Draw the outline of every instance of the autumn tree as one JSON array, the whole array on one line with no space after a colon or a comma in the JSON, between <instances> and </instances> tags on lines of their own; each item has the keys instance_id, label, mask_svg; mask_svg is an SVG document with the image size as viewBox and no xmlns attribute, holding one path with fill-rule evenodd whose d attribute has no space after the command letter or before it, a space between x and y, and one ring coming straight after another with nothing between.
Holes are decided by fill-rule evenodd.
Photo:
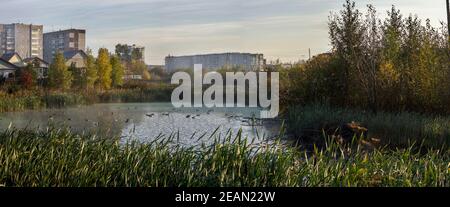
<instances>
[{"instance_id":1,"label":"autumn tree","mask_svg":"<svg viewBox=\"0 0 450 207\"><path fill-rule=\"evenodd\" d=\"M32 64L30 64L25 67L25 68L20 69L18 74L17 74L20 78L20 83L25 89L29 89L33 88L36 84L37 75Z\"/></svg>"},{"instance_id":2,"label":"autumn tree","mask_svg":"<svg viewBox=\"0 0 450 207\"><path fill-rule=\"evenodd\" d=\"M112 67L110 61L110 57L107 49L105 48L100 48L98 54L97 61L96 59L96 64L98 75L98 83L101 88L107 90L111 88L112 81L111 77Z\"/></svg>"},{"instance_id":3,"label":"autumn tree","mask_svg":"<svg viewBox=\"0 0 450 207\"><path fill-rule=\"evenodd\" d=\"M116 87L124 85L123 84L124 68L121 62L119 57L116 55L115 55L111 57L111 61L112 71L111 76L112 82L112 86Z\"/></svg>"},{"instance_id":4,"label":"autumn tree","mask_svg":"<svg viewBox=\"0 0 450 207\"><path fill-rule=\"evenodd\" d=\"M400 74L402 73L402 36L404 33L404 29L403 18L399 10L397 10L395 6L392 6L391 10L387 11L387 17L384 21L381 27L382 38L381 45L382 49L381 54L379 77L380 92L390 99L389 101L383 101L383 107L393 108L395 106L400 106L401 104L406 98L403 93L399 93L401 80Z\"/></svg>"},{"instance_id":5,"label":"autumn tree","mask_svg":"<svg viewBox=\"0 0 450 207\"><path fill-rule=\"evenodd\" d=\"M49 86L53 88L66 90L70 88L71 87L73 78L71 73L66 65L66 61L62 53L58 52L55 56L53 62L50 66L49 70L48 75Z\"/></svg>"},{"instance_id":6,"label":"autumn tree","mask_svg":"<svg viewBox=\"0 0 450 207\"><path fill-rule=\"evenodd\" d=\"M333 48L332 54L337 57L342 64L336 72L341 74L345 83L341 89L340 95L346 98L344 105L348 105L368 108L375 111L380 108L394 110L439 111L450 111L446 100L450 100L450 84L446 84L450 75L448 46L448 37L445 32L441 32L430 25L430 20L425 20L425 26L418 17L411 15L407 18L403 19L400 11L393 7L388 12L388 17L383 22L378 19L375 8L369 4L367 15L363 16L358 10L354 2L347 0L342 11L338 14L331 15L329 23L330 37Z\"/></svg>"},{"instance_id":7,"label":"autumn tree","mask_svg":"<svg viewBox=\"0 0 450 207\"><path fill-rule=\"evenodd\" d=\"M379 23L376 10L372 5L367 5L368 8L365 21L364 20L363 29L364 33L363 38L363 43L361 46L362 55L357 64L360 63L356 67L358 75L357 78L358 79L364 95L366 97L366 101L367 105L372 111L376 112L378 108L379 83L378 80L381 56L381 38L382 40L381 33Z\"/></svg>"},{"instance_id":8,"label":"autumn tree","mask_svg":"<svg viewBox=\"0 0 450 207\"><path fill-rule=\"evenodd\" d=\"M137 74L142 76L143 79L149 80L151 77L150 73L149 73L147 65L142 61L138 60L132 60L130 64L129 65L130 72L133 74Z\"/></svg>"},{"instance_id":9,"label":"autumn tree","mask_svg":"<svg viewBox=\"0 0 450 207\"><path fill-rule=\"evenodd\" d=\"M90 50L88 50L87 54L86 63L85 61L86 69L86 88L91 89L93 89L98 78L98 72L96 64L96 61Z\"/></svg>"}]
</instances>

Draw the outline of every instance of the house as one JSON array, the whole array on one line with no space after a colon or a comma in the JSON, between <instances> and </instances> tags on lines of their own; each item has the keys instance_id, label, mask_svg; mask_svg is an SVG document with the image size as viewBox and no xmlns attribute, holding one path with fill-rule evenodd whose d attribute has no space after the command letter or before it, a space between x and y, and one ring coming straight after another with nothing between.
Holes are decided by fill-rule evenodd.
<instances>
[{"instance_id":1,"label":"house","mask_svg":"<svg viewBox=\"0 0 450 207\"><path fill-rule=\"evenodd\" d=\"M14 52L15 53L6 53L1 56L2 59L8 61L8 62L13 64L18 67L21 68L26 66L22 58L18 53Z\"/></svg>"},{"instance_id":2,"label":"house","mask_svg":"<svg viewBox=\"0 0 450 207\"><path fill-rule=\"evenodd\" d=\"M22 61L27 65L27 66L31 64L35 70L36 71L37 79L45 79L48 77L48 73L49 63L38 57L30 57L32 58L27 58Z\"/></svg>"},{"instance_id":3,"label":"house","mask_svg":"<svg viewBox=\"0 0 450 207\"><path fill-rule=\"evenodd\" d=\"M87 55L83 50L73 50L71 51L67 51L63 53L63 55L66 61L66 65L69 67L73 66L74 67L78 69L86 68L86 61L88 56Z\"/></svg>"},{"instance_id":4,"label":"house","mask_svg":"<svg viewBox=\"0 0 450 207\"><path fill-rule=\"evenodd\" d=\"M142 75L132 75L134 74L128 75L127 74L123 76L123 79L126 80L140 80L144 79L142 77Z\"/></svg>"},{"instance_id":5,"label":"house","mask_svg":"<svg viewBox=\"0 0 450 207\"><path fill-rule=\"evenodd\" d=\"M19 71L19 67L1 58L0 59L0 81L1 81L9 79L13 79L15 78L15 74L18 69Z\"/></svg>"},{"instance_id":6,"label":"house","mask_svg":"<svg viewBox=\"0 0 450 207\"><path fill-rule=\"evenodd\" d=\"M88 56L83 50L73 50L71 51L67 51L63 53L64 59L65 57L66 64L69 68L69 69L72 73L74 75L75 79L77 79L84 76L87 68L86 63Z\"/></svg>"}]
</instances>

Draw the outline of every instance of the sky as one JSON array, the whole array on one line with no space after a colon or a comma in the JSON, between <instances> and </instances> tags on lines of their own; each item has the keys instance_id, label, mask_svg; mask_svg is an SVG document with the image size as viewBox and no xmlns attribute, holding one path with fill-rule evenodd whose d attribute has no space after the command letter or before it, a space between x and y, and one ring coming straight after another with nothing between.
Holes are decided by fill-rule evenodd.
<instances>
[{"instance_id":1,"label":"sky","mask_svg":"<svg viewBox=\"0 0 450 207\"><path fill-rule=\"evenodd\" d=\"M240 52L263 53L269 62L278 59L284 62L294 62L308 57L308 47L313 55L329 51L331 47L329 43L327 23L330 12L338 12L342 7L344 0L68 0L0 0L0 23L23 23L44 25L44 32L71 28L86 29L87 46L95 51L102 46L112 50L117 43L142 45L146 47L145 63L155 65L164 64L164 57L168 55L185 55L228 52ZM434 26L439 26L439 22L446 20L445 0L357 0L357 6L364 11L367 4L373 4L378 11L380 18L384 18L386 11L394 4L406 17L410 14L417 14L421 19L429 18Z\"/></svg>"}]
</instances>

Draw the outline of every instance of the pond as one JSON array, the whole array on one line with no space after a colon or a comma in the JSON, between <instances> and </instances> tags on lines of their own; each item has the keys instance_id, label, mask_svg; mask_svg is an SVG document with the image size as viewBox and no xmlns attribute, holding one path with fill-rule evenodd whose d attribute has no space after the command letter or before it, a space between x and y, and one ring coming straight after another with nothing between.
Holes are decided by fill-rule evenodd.
<instances>
[{"instance_id":1,"label":"pond","mask_svg":"<svg viewBox=\"0 0 450 207\"><path fill-rule=\"evenodd\" d=\"M235 136L241 129L244 137L259 142L265 140L270 140L279 135L281 124L278 120L261 120L251 118L260 113L258 109L240 108L218 108L212 109L202 108L176 109L172 107L171 103L117 103L113 104L98 104L60 109L47 109L31 111L0 113L0 130L4 130L11 126L15 128L40 129L44 129L50 126L70 128L73 131L80 133L93 133L103 136L120 138L124 142L131 140L136 140L142 142L150 142L158 137L167 137L171 135L178 137L178 141L184 145L194 145L198 142L209 142L211 135L223 137L230 133Z\"/></svg>"}]
</instances>

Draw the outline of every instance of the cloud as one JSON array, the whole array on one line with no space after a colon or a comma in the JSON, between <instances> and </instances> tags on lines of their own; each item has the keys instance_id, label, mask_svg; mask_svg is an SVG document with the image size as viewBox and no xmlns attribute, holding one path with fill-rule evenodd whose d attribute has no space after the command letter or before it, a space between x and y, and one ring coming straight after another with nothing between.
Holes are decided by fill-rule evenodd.
<instances>
[{"instance_id":1,"label":"cloud","mask_svg":"<svg viewBox=\"0 0 450 207\"><path fill-rule=\"evenodd\" d=\"M147 62L154 64L162 63L166 54L184 54L235 51L264 53L270 59L280 58L287 61L293 61L306 56L309 47L315 53L326 52L329 48L327 25L327 16L331 10L338 11L345 1L327 0L175 0L79 0L75 1L57 0L0 0L0 20L6 23L17 22L44 24L44 31L49 31L71 27L87 29L87 43L90 48L107 47L112 49L116 43L136 43L147 47ZM394 3L404 14L417 13L423 17L430 17L435 26L441 20L445 20L445 6L441 0L422 1L418 0L361 0L356 3L363 11L366 4L373 3L381 15Z\"/></svg>"}]
</instances>

